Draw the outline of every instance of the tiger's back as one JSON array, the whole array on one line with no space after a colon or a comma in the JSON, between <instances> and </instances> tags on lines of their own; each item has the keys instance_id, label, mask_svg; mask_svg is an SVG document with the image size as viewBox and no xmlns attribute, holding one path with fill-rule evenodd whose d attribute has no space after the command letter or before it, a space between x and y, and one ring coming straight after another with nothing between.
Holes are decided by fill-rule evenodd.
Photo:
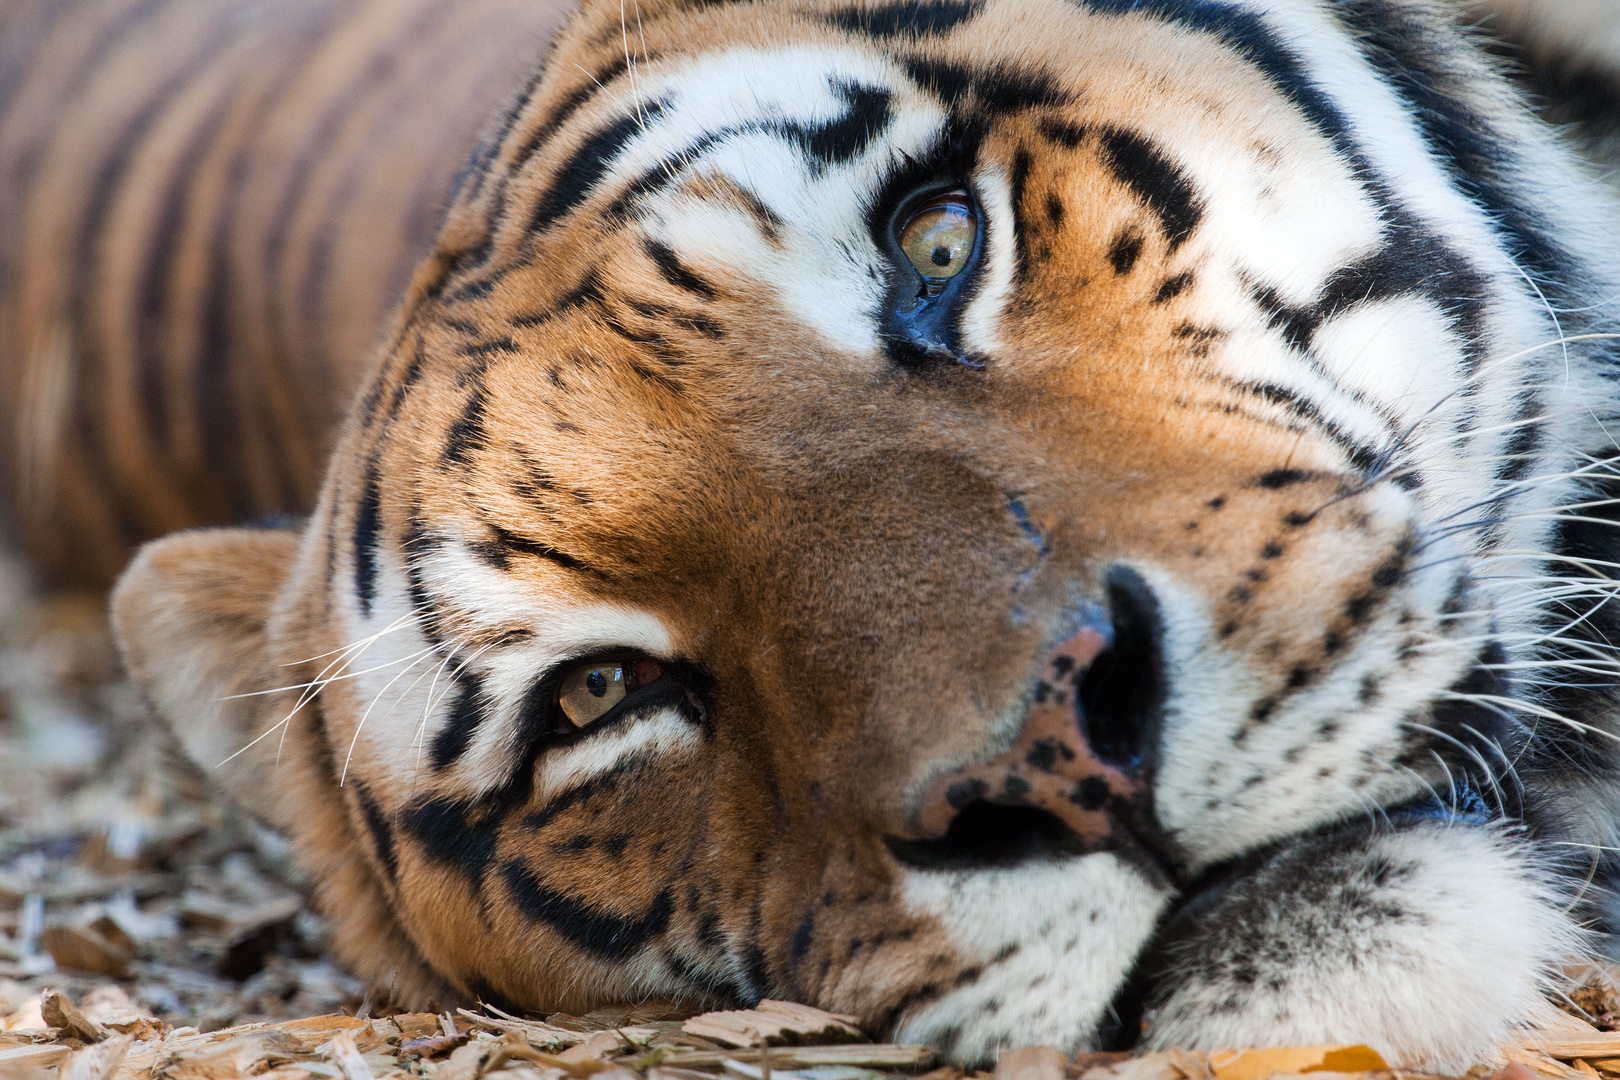
<instances>
[{"instance_id":1,"label":"tiger's back","mask_svg":"<svg viewBox=\"0 0 1620 1080\"><path fill-rule=\"evenodd\" d=\"M3 471L12 529L49 580L106 584L142 540L179 528L305 512L314 500L331 437L417 263L429 253L459 172L502 103L519 91L569 5L502 0L446 5L430 0L295 0L247 7L227 1L99 0L75 4L27 0L0 11L0 356L0 420L10 467Z\"/></svg>"}]
</instances>

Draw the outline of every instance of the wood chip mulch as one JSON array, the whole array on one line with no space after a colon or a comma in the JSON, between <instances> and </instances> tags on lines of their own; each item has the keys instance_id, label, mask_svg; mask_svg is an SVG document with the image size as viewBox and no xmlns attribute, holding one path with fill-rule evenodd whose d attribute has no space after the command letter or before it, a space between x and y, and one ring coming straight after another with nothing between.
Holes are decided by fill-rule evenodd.
<instances>
[{"instance_id":1,"label":"wood chip mulch","mask_svg":"<svg viewBox=\"0 0 1620 1080\"><path fill-rule=\"evenodd\" d=\"M239 1025L208 1033L163 1023L120 992L105 990L82 1008L61 992L49 991L29 1003L24 1025L0 1032L0 1076L10 1080L210 1080L241 1076L276 1080L430 1078L434 1080L943 1080L969 1080L958 1067L935 1067L929 1047L867 1042L852 1019L796 1004L764 1001L757 1008L678 1017L658 1002L600 1010L587 1015L522 1018L492 1008L370 1017L339 1014ZM1070 1058L1052 1047L1025 1047L1004 1051L993 1072L972 1073L972 1080L1437 1080L1422 1074L1390 1069L1377 1053L1364 1046L1317 1046L1202 1052L1179 1050L1138 1055L1089 1053ZM1507 1066L1472 1069L1462 1080L1575 1080L1620 1076L1620 1035L1573 1017L1560 1028L1522 1032L1500 1048Z\"/></svg>"}]
</instances>

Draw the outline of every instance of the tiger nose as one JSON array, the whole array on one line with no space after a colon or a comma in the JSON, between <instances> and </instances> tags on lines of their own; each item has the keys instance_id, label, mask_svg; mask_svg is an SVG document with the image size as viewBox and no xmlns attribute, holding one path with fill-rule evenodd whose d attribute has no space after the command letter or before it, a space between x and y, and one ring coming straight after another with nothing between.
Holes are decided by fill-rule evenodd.
<instances>
[{"instance_id":1,"label":"tiger nose","mask_svg":"<svg viewBox=\"0 0 1620 1080\"><path fill-rule=\"evenodd\" d=\"M1083 737L1097 758L1133 777L1140 777L1156 756L1159 719L1168 691L1163 651L1163 625L1159 603L1149 584L1134 570L1123 565L1111 568L1105 578L1110 636L1107 644L1090 663L1076 685L1076 710Z\"/></svg>"},{"instance_id":2,"label":"tiger nose","mask_svg":"<svg viewBox=\"0 0 1620 1080\"><path fill-rule=\"evenodd\" d=\"M1115 565L1104 577L1106 604L1087 604L1071 613L1062 639L1046 651L1022 730L1012 746L989 760L951 770L934 781L923 803L919 822L925 834L942 836L969 807L988 805L1033 808L1055 816L1085 844L1109 845L1119 816L1139 817L1147 797L1146 780L1156 756L1160 713L1167 694L1160 608L1151 586L1132 568Z\"/></svg>"}]
</instances>

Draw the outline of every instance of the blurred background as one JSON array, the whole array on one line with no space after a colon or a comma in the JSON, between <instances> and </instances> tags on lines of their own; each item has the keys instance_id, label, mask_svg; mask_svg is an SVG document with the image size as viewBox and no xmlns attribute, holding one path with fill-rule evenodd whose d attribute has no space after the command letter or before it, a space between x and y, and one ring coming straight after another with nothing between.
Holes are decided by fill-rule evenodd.
<instances>
[{"instance_id":1,"label":"blurred background","mask_svg":"<svg viewBox=\"0 0 1620 1080\"><path fill-rule=\"evenodd\" d=\"M133 1006L174 1024L208 1031L244 1022L360 1009L363 987L321 958L325 928L306 905L283 841L210 796L207 778L180 758L122 673L106 622L103 596L97 592L40 594L21 561L0 550L0 1030L40 1027L40 990L53 987L88 1005Z\"/></svg>"}]
</instances>

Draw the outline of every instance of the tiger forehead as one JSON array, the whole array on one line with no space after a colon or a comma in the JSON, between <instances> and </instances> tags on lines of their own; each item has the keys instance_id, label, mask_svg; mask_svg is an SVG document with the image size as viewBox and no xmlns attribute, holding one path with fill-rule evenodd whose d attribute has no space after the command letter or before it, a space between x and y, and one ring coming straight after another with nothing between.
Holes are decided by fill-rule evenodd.
<instances>
[{"instance_id":1,"label":"tiger forehead","mask_svg":"<svg viewBox=\"0 0 1620 1080\"><path fill-rule=\"evenodd\" d=\"M576 232L622 224L636 192L602 180L631 180L648 187L670 188L679 172L712 169L716 145L748 134L748 123L776 124L773 135L792 134L793 123L862 110L840 134L854 150L879 137L908 154L937 135L948 117L936 107L991 120L1034 107L1059 109L1074 119L1132 128L1195 158L1219 144L1242 145L1275 161L1320 141L1260 72L1215 37L1138 14L1099 14L1051 0L991 0L963 5L900 5L925 32L884 32L884 19L901 19L894 7L863 9L828 3L756 10L757 4L695 12L645 10L633 36L624 38L617 9L585 13L583 27L598 23L596 36L581 28L559 46L559 60L509 128L492 172L475 183L494 203L503 234L496 244L532 257L535 243L594 196L603 204L576 219ZM755 196L774 185L770 168L761 176L736 176ZM896 122L910 108L925 127L905 137ZM923 109L917 93L937 105Z\"/></svg>"}]
</instances>

